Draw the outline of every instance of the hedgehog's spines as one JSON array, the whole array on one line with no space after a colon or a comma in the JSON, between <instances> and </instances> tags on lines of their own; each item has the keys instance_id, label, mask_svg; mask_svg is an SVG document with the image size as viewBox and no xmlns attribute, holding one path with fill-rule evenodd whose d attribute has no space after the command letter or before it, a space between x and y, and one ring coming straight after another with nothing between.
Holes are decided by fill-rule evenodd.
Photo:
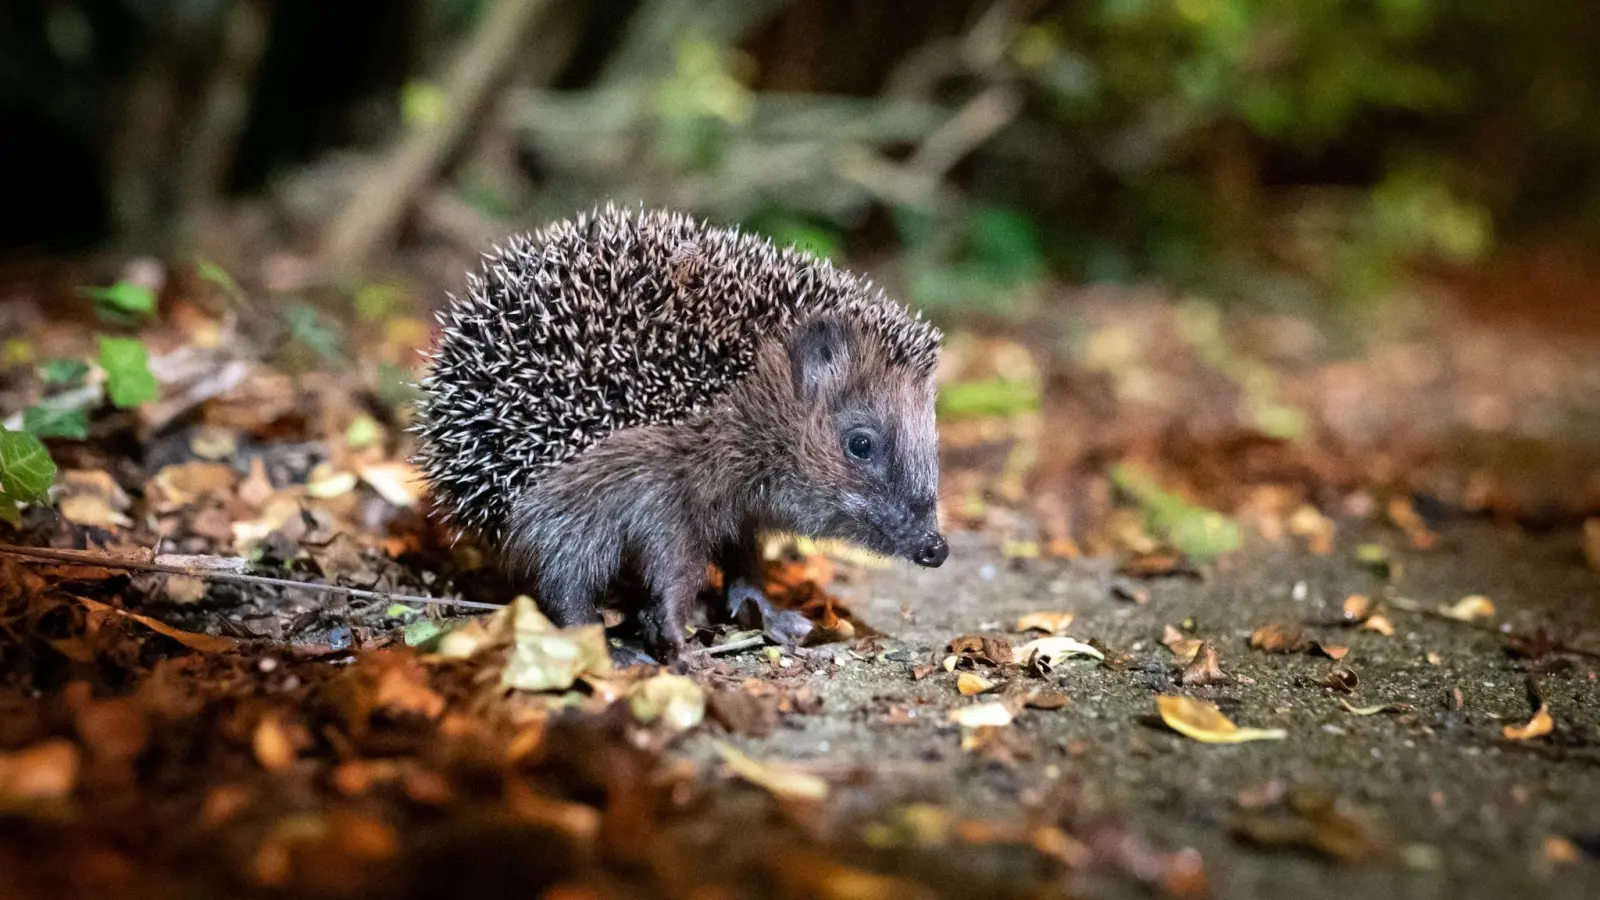
<instances>
[{"instance_id":1,"label":"hedgehog's spines","mask_svg":"<svg viewBox=\"0 0 1600 900\"><path fill-rule=\"evenodd\" d=\"M748 373L759 341L788 331L810 315L835 312L851 317L890 359L931 376L940 338L938 330L892 301L879 287L794 247L781 248L735 228L717 228L678 213L608 205L528 233L512 235L482 253L478 270L466 277L466 292L436 313L440 339L430 359L419 415L411 430L420 437L416 459L452 520L494 540L502 530L512 493L613 431L639 425L681 423Z\"/></svg>"}]
</instances>

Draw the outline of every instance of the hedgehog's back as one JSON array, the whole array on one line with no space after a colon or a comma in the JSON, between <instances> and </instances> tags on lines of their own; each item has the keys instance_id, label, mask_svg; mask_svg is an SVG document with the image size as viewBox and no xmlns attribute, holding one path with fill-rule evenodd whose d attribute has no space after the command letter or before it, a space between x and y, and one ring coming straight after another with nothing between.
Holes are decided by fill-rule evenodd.
<instances>
[{"instance_id":1,"label":"hedgehog's back","mask_svg":"<svg viewBox=\"0 0 1600 900\"><path fill-rule=\"evenodd\" d=\"M441 506L457 523L498 541L512 497L551 467L573 457L614 431L635 426L682 422L748 373L761 339L785 334L801 316L853 307L919 364L933 365L938 333L853 275L749 235L710 226L680 214L609 209L517 237L486 255L478 272L468 277L468 292L439 312L441 331L418 415L419 463Z\"/></svg>"}]
</instances>

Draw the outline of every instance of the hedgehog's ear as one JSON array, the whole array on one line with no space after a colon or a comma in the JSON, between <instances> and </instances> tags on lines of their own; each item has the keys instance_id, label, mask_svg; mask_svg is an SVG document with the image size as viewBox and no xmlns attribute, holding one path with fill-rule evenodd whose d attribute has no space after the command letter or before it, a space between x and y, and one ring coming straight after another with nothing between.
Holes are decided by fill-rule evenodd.
<instances>
[{"instance_id":1,"label":"hedgehog's ear","mask_svg":"<svg viewBox=\"0 0 1600 900\"><path fill-rule=\"evenodd\" d=\"M850 332L844 323L836 316L823 316L806 322L795 329L788 339L788 347L793 383L797 398L809 405L815 402L828 386L837 382L843 375L851 348Z\"/></svg>"}]
</instances>

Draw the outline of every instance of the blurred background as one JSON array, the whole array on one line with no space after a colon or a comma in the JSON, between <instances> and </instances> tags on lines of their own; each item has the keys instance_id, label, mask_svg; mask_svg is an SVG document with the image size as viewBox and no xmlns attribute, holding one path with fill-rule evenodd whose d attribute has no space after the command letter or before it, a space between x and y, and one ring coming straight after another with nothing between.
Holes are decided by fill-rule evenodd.
<instances>
[{"instance_id":1,"label":"blurred background","mask_svg":"<svg viewBox=\"0 0 1600 900\"><path fill-rule=\"evenodd\" d=\"M1293 504L1360 484L1397 484L1469 508L1586 514L1593 506L1600 381L1593 376L1600 173L1600 18L1586 2L1486 0L923 0L9 0L0 11L0 285L8 322L26 323L74 304L141 314L249 300L275 326L246 335L277 351L348 362L378 396L397 399L426 339L425 315L493 239L607 201L671 205L762 232L865 271L945 325L951 336L942 410L959 493L981 517L984 497L1043 503L1059 540L1085 507L1105 506L1112 461L1139 457L1173 468L1164 479L1231 511L1260 502L1259 484L1294 484ZM1549 484L1533 494L1506 490L1498 472L1539 471ZM1422 464L1442 455L1461 460L1441 477ZM369 334L390 343L374 353L355 346ZM13 347L11 364L44 355ZM966 485L963 465L987 474Z\"/></svg>"}]
</instances>

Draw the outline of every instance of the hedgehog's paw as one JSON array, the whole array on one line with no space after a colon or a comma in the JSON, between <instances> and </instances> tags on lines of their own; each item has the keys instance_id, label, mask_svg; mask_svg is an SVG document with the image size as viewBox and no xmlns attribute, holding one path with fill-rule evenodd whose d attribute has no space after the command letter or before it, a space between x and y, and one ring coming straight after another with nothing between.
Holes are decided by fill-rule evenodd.
<instances>
[{"instance_id":1,"label":"hedgehog's paw","mask_svg":"<svg viewBox=\"0 0 1600 900\"><path fill-rule=\"evenodd\" d=\"M729 586L727 601L730 616L741 628L761 630L766 636L778 643L788 647L798 646L812 632L813 626L809 619L800 613L775 607L762 591L746 581L740 579Z\"/></svg>"},{"instance_id":2,"label":"hedgehog's paw","mask_svg":"<svg viewBox=\"0 0 1600 900\"><path fill-rule=\"evenodd\" d=\"M659 667L661 663L642 649L618 642L613 642L608 645L611 663L614 669L627 669L639 666Z\"/></svg>"}]
</instances>

